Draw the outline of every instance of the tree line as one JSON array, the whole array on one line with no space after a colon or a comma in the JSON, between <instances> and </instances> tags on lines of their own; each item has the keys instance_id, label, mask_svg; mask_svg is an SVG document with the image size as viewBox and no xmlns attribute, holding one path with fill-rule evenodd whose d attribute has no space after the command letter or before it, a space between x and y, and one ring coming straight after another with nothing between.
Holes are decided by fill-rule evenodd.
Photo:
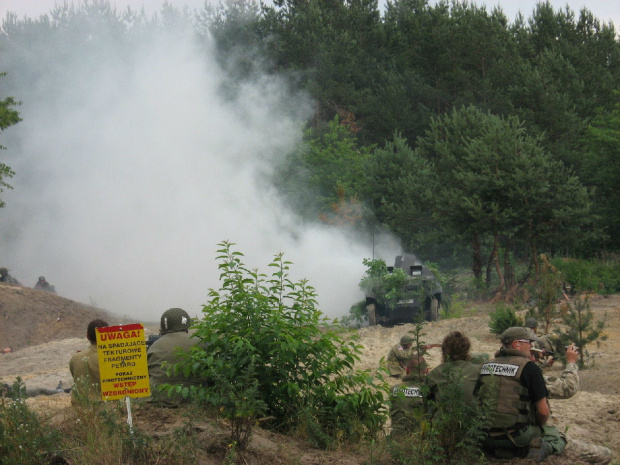
<instances>
[{"instance_id":1,"label":"tree line","mask_svg":"<svg viewBox=\"0 0 620 465\"><path fill-rule=\"evenodd\" d=\"M274 174L274 183L296 211L307 219L351 224L370 233L382 228L398 236L406 249L436 260L465 256L476 278L487 285L496 276L501 290L515 285L515 262L522 262L537 271L540 252L590 257L620 249L620 195L616 186L620 184L620 43L613 24L603 23L585 8L577 13L567 8L555 10L549 3L538 3L530 17L519 16L511 22L498 6L490 11L469 2L440 2L431 6L426 0L393 0L380 9L377 0L276 0L264 3L251 0L227 0L194 13L165 4L157 15L149 17L142 11L116 10L104 1L90 1L78 6L58 5L48 14L32 20L8 14L1 27L0 50L7 54L17 44L84 29L83 46L96 46L96 28L114 30L121 47L133 38L162 28L175 30L189 23L205 45L214 43L219 63L231 75L229 93L261 72L286 77L292 89L305 91L315 104L312 118L307 123L303 144L291 150ZM0 111L13 111L14 99L8 97ZM2 165L2 182L11 172Z\"/></svg>"}]
</instances>

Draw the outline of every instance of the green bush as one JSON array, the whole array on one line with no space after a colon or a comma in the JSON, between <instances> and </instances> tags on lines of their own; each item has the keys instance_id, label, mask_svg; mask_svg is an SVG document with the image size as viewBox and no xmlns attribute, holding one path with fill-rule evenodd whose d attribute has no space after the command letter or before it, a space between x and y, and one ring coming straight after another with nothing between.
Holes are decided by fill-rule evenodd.
<instances>
[{"instance_id":1,"label":"green bush","mask_svg":"<svg viewBox=\"0 0 620 465\"><path fill-rule=\"evenodd\" d=\"M590 259L592 260L556 258L552 260L553 265L562 272L566 284L571 287L571 290L576 293L583 292L595 292L606 295L620 292L620 258L616 256L612 256L604 259Z\"/></svg>"},{"instance_id":2,"label":"green bush","mask_svg":"<svg viewBox=\"0 0 620 465\"><path fill-rule=\"evenodd\" d=\"M484 461L481 443L486 434L485 430L489 425L490 403L481 397L478 399L479 403L471 403L466 400L463 377L459 370L449 363L444 365L444 372L447 382L441 386L441 395L429 408L434 411L432 426L428 439L431 444L430 450L433 464L442 463L447 465L468 464L478 464Z\"/></svg>"},{"instance_id":3,"label":"green bush","mask_svg":"<svg viewBox=\"0 0 620 465\"><path fill-rule=\"evenodd\" d=\"M294 283L288 276L290 262L284 261L282 254L276 255L270 266L273 273L269 276L247 268L242 261L243 254L232 249L233 243L223 242L217 258L219 262L221 289L209 291L209 301L203 307L204 317L196 326L197 336L205 343L193 348L175 369L211 380L202 386L187 390L183 393L215 407L231 421L251 425L262 417L269 418L262 425L283 431L299 428L312 429L322 445L329 441L325 438L354 439L362 431L366 434L378 432L387 418L384 404L387 388L379 376L377 385L370 372L354 370L354 363L359 360L362 348L354 337L326 319L317 307L315 290L304 280ZM234 438L240 447L239 438Z\"/></svg>"},{"instance_id":4,"label":"green bush","mask_svg":"<svg viewBox=\"0 0 620 465\"><path fill-rule=\"evenodd\" d=\"M492 333L500 335L508 328L516 326L523 326L524 322L523 318L517 315L516 314L513 308L502 302L496 306L495 311L491 312L490 315L489 328Z\"/></svg>"},{"instance_id":5,"label":"green bush","mask_svg":"<svg viewBox=\"0 0 620 465\"><path fill-rule=\"evenodd\" d=\"M25 388L20 378L12 385L11 393L14 398L0 397L0 465L37 465L50 462L60 451L60 432L55 429L50 429L45 426L34 413L29 410L20 394L25 392Z\"/></svg>"},{"instance_id":6,"label":"green bush","mask_svg":"<svg viewBox=\"0 0 620 465\"><path fill-rule=\"evenodd\" d=\"M364 322L368 320L367 316L366 305L366 301L362 300L352 305L350 309L349 314L341 318L341 323L348 327L355 327L360 328Z\"/></svg>"},{"instance_id":7,"label":"green bush","mask_svg":"<svg viewBox=\"0 0 620 465\"><path fill-rule=\"evenodd\" d=\"M472 403L466 400L464 388L463 376L459 369L448 363L442 367L446 382L441 384L440 394L435 400L427 399L425 403L425 413L432 421L422 421L419 428L412 431L404 438L390 438L389 449L393 463L400 465L418 464L423 465L470 465L484 463L484 457L481 442L485 436L485 431L489 423L490 402L481 397L478 403ZM425 396L429 396L429 389L426 384L422 389Z\"/></svg>"}]
</instances>

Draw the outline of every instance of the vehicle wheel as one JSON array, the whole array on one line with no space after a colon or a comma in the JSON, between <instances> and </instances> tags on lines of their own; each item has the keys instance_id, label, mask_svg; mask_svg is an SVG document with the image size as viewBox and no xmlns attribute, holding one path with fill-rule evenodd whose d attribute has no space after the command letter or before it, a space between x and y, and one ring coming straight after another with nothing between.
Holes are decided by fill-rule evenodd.
<instances>
[{"instance_id":1,"label":"vehicle wheel","mask_svg":"<svg viewBox=\"0 0 620 465\"><path fill-rule=\"evenodd\" d=\"M429 317L429 321L438 321L439 319L439 301L434 297L433 296L430 300Z\"/></svg>"},{"instance_id":2,"label":"vehicle wheel","mask_svg":"<svg viewBox=\"0 0 620 465\"><path fill-rule=\"evenodd\" d=\"M372 303L367 305L367 316L369 324L369 326L373 326L377 324L376 317L376 308L375 304L372 304Z\"/></svg>"}]
</instances>

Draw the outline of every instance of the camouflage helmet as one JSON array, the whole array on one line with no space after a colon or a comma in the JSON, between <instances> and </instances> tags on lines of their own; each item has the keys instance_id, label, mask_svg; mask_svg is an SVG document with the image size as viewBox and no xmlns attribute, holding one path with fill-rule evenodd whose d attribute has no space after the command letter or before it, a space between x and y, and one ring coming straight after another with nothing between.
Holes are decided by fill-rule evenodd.
<instances>
[{"instance_id":1,"label":"camouflage helmet","mask_svg":"<svg viewBox=\"0 0 620 465\"><path fill-rule=\"evenodd\" d=\"M187 330L191 325L191 320L186 311L180 308L170 308L163 313L161 317L160 332L161 335L173 332L178 332Z\"/></svg>"},{"instance_id":2,"label":"camouflage helmet","mask_svg":"<svg viewBox=\"0 0 620 465\"><path fill-rule=\"evenodd\" d=\"M403 345L412 344L414 341L413 337L407 334L404 334L400 339L400 344Z\"/></svg>"}]
</instances>

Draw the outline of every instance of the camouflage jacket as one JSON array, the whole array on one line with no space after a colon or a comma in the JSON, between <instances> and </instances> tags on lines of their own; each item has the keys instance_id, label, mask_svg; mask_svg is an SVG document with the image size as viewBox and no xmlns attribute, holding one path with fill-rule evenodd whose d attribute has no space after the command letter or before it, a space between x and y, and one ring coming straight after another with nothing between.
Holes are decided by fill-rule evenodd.
<instances>
[{"instance_id":1,"label":"camouflage jacket","mask_svg":"<svg viewBox=\"0 0 620 465\"><path fill-rule=\"evenodd\" d=\"M563 399L572 397L578 391L579 387L578 365L575 363L568 363L565 368L560 377L549 376L545 375L544 377L547 388L549 392L549 398L554 398Z\"/></svg>"},{"instance_id":2,"label":"camouflage jacket","mask_svg":"<svg viewBox=\"0 0 620 465\"><path fill-rule=\"evenodd\" d=\"M390 349L387 358L387 365L391 376L400 376L405 374L405 371L404 367L410 359L415 357L415 350L413 347L409 349L404 349L401 344L397 344Z\"/></svg>"}]
</instances>

